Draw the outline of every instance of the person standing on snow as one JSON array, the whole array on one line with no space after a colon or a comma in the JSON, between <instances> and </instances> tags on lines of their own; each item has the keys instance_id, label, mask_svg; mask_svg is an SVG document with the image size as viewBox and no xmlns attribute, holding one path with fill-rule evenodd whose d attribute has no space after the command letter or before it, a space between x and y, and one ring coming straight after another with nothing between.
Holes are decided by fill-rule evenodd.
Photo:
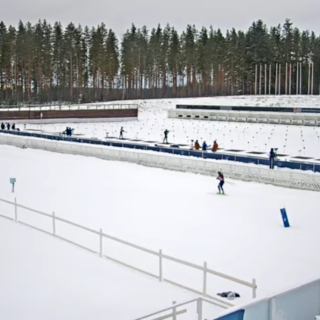
<instances>
[{"instance_id":1,"label":"person standing on snow","mask_svg":"<svg viewBox=\"0 0 320 320\"><path fill-rule=\"evenodd\" d=\"M270 169L274 169L274 165L275 153L273 148L271 148L269 155L270 164L269 165Z\"/></svg>"},{"instance_id":2,"label":"person standing on snow","mask_svg":"<svg viewBox=\"0 0 320 320\"><path fill-rule=\"evenodd\" d=\"M221 190L223 195L224 193L224 188L223 190L224 181L224 177L222 173L222 172L219 171L218 174L217 180L219 180L220 181L218 185L219 194L221 194Z\"/></svg>"},{"instance_id":3,"label":"person standing on snow","mask_svg":"<svg viewBox=\"0 0 320 320\"><path fill-rule=\"evenodd\" d=\"M164 138L163 143L168 143L168 136L169 130L166 129L164 132Z\"/></svg>"},{"instance_id":4,"label":"person standing on snow","mask_svg":"<svg viewBox=\"0 0 320 320\"><path fill-rule=\"evenodd\" d=\"M202 146L202 150L205 151L207 151L208 146L207 145L205 141L204 141Z\"/></svg>"},{"instance_id":5,"label":"person standing on snow","mask_svg":"<svg viewBox=\"0 0 320 320\"><path fill-rule=\"evenodd\" d=\"M198 141L199 140L196 140L195 145L195 149L198 150L200 149L200 145Z\"/></svg>"},{"instance_id":6,"label":"person standing on snow","mask_svg":"<svg viewBox=\"0 0 320 320\"><path fill-rule=\"evenodd\" d=\"M123 133L125 132L123 128L124 127L121 127L120 132L120 134L119 139L123 139Z\"/></svg>"},{"instance_id":7,"label":"person standing on snow","mask_svg":"<svg viewBox=\"0 0 320 320\"><path fill-rule=\"evenodd\" d=\"M212 151L215 152L218 150L218 144L216 140L214 140L213 148Z\"/></svg>"}]
</instances>

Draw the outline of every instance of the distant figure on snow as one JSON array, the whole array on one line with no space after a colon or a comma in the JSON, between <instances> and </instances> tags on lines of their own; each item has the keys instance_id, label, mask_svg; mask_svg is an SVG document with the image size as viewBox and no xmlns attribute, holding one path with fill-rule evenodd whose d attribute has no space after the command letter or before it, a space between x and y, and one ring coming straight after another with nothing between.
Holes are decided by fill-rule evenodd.
<instances>
[{"instance_id":1,"label":"distant figure on snow","mask_svg":"<svg viewBox=\"0 0 320 320\"><path fill-rule=\"evenodd\" d=\"M200 149L200 145L198 141L199 140L196 140L195 145L195 149L198 150Z\"/></svg>"},{"instance_id":2,"label":"distant figure on snow","mask_svg":"<svg viewBox=\"0 0 320 320\"><path fill-rule=\"evenodd\" d=\"M7 123L7 130L10 130L10 123Z\"/></svg>"},{"instance_id":3,"label":"distant figure on snow","mask_svg":"<svg viewBox=\"0 0 320 320\"><path fill-rule=\"evenodd\" d=\"M216 140L214 140L213 149L212 150L213 152L217 152L218 148L218 144Z\"/></svg>"},{"instance_id":4,"label":"distant figure on snow","mask_svg":"<svg viewBox=\"0 0 320 320\"><path fill-rule=\"evenodd\" d=\"M274 160L276 155L274 150L272 147L269 154L269 161L270 161L269 165L270 169L274 169Z\"/></svg>"},{"instance_id":5,"label":"distant figure on snow","mask_svg":"<svg viewBox=\"0 0 320 320\"><path fill-rule=\"evenodd\" d=\"M1 129L4 130L5 130L5 125L2 121L1 125Z\"/></svg>"},{"instance_id":6,"label":"distant figure on snow","mask_svg":"<svg viewBox=\"0 0 320 320\"><path fill-rule=\"evenodd\" d=\"M194 140L191 140L190 150L192 150L190 151L194 150Z\"/></svg>"},{"instance_id":7,"label":"distant figure on snow","mask_svg":"<svg viewBox=\"0 0 320 320\"><path fill-rule=\"evenodd\" d=\"M222 173L222 172L219 171L218 174L217 180L219 180L220 181L218 185L219 194L221 194L221 190L224 195L224 188L223 190L224 181L224 177Z\"/></svg>"},{"instance_id":8,"label":"distant figure on snow","mask_svg":"<svg viewBox=\"0 0 320 320\"><path fill-rule=\"evenodd\" d=\"M120 134L119 139L123 139L123 134L125 131L123 127L121 127L120 132Z\"/></svg>"},{"instance_id":9,"label":"distant figure on snow","mask_svg":"<svg viewBox=\"0 0 320 320\"><path fill-rule=\"evenodd\" d=\"M168 136L169 130L166 129L164 132L164 138L163 143L168 143Z\"/></svg>"},{"instance_id":10,"label":"distant figure on snow","mask_svg":"<svg viewBox=\"0 0 320 320\"><path fill-rule=\"evenodd\" d=\"M205 151L207 151L208 146L207 145L205 141L204 141L202 146L202 150Z\"/></svg>"}]
</instances>

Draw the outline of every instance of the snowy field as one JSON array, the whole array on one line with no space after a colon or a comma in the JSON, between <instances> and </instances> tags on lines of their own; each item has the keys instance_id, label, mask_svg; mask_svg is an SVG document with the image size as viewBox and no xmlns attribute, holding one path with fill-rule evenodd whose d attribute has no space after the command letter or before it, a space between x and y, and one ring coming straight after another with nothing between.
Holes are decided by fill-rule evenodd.
<instances>
[{"instance_id":1,"label":"snowy field","mask_svg":"<svg viewBox=\"0 0 320 320\"><path fill-rule=\"evenodd\" d=\"M316 208L319 202L319 194L315 192L293 190L266 185L227 180L225 187L227 196L217 196L217 181L210 177L145 167L127 163L107 161L94 158L60 154L37 150L0 146L1 174L0 194L2 199L13 200L16 196L19 203L49 213L55 211L56 215L95 229L103 228L104 232L154 250L162 249L164 253L199 264L207 262L209 268L249 281L255 277L258 285L258 298L318 276L320 268L320 218ZM107 242L104 247L111 256L153 272L159 263L145 254L141 254ZM194 287L202 288L202 273L183 267L167 265L163 274L176 281ZM210 276L208 284L208 293L215 296L217 292L233 290L241 293L243 302L249 301L251 292L248 288ZM25 221L44 228L51 228L51 223L19 208L19 214ZM71 239L97 245L97 241L76 232L71 228L56 227L59 231L69 235ZM288 229L283 228L279 209L286 206L292 228ZM17 177L16 194L11 193L9 177ZM1 213L12 213L13 208L0 202ZM89 253L85 253L89 260L94 259ZM159 299L162 307L166 301ZM120 270L116 277L121 279ZM25 241L22 234L20 241ZM2 243L2 251L6 248Z\"/></svg>"},{"instance_id":2,"label":"snowy field","mask_svg":"<svg viewBox=\"0 0 320 320\"><path fill-rule=\"evenodd\" d=\"M85 320L93 319L98 320L114 319L121 320L130 320L169 306L177 299L181 302L194 299L196 295L159 282L155 280L103 259L99 258L71 245L29 228L4 219L0 217L0 253L1 257L0 278L0 319L7 320L43 320L66 320L70 319ZM192 315L192 307L189 311L189 319L194 319L195 315L195 307ZM211 306L211 311L220 311L218 307Z\"/></svg>"},{"instance_id":3,"label":"snowy field","mask_svg":"<svg viewBox=\"0 0 320 320\"><path fill-rule=\"evenodd\" d=\"M228 153L230 149L240 150L239 154L254 152L268 153L271 147L278 148L278 153L293 157L300 156L313 158L320 161L320 127L314 127L243 123L232 123L198 120L168 119L167 110L174 109L177 104L215 105L269 106L298 107L304 106L315 107L320 107L320 96L267 96L255 97L241 96L235 97L196 98L182 99L142 100L110 102L110 104L120 103L125 104L139 104L139 120L97 123L46 124L40 125L28 124L27 129L57 134L65 130L66 126L72 127L76 136L103 139L108 135L109 139L119 137L120 126L123 126L125 131L124 138L131 140L144 140L153 145L162 142L164 129L170 130L168 142L182 145L182 148L188 148L193 140L198 140L201 145L203 141L212 146L216 138L219 144L220 152Z\"/></svg>"}]
</instances>

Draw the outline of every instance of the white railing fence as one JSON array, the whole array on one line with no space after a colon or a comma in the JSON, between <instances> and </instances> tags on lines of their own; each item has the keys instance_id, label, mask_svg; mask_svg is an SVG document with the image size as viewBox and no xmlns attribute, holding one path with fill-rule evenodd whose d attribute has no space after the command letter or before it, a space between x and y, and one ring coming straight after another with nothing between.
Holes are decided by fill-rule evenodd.
<instances>
[{"instance_id":1,"label":"white railing fence","mask_svg":"<svg viewBox=\"0 0 320 320\"><path fill-rule=\"evenodd\" d=\"M264 166L223 162L214 160L179 156L180 155L157 153L151 151L131 150L126 150L121 148L93 145L81 143L66 142L49 140L37 138L16 136L5 134L0 134L0 144L5 144L20 147L25 147L62 153L95 157L100 159L129 162L147 166L172 170L177 171L188 172L212 176L216 175L218 171L222 171L228 179L243 180L241 181L264 183L282 187L300 189L316 191L320 191L320 174L312 172L301 172L297 170L286 169L272 170Z\"/></svg>"},{"instance_id":2,"label":"white railing fence","mask_svg":"<svg viewBox=\"0 0 320 320\"><path fill-rule=\"evenodd\" d=\"M133 320L163 320L168 319L177 320L179 316L188 314L187 319L191 319L202 320L207 318L212 319L213 315L217 313L217 304L209 300L200 297L200 298L195 299L178 304L174 301L172 306L169 307L138 318ZM227 309L227 307L223 305L218 306L221 308ZM182 310L181 307L185 307Z\"/></svg>"},{"instance_id":3,"label":"white railing fence","mask_svg":"<svg viewBox=\"0 0 320 320\"><path fill-rule=\"evenodd\" d=\"M58 216L53 212L50 214L30 208L17 202L16 197L13 202L8 200L0 199L0 203L8 204L13 207L10 214L3 214L5 210L2 208L0 216L7 219L15 221L28 226L39 231L52 235L57 238L61 239L79 247L97 254L101 257L103 257L122 265L156 278L161 282L165 282L211 299L220 305L230 307L232 304L215 297L208 293L207 286L209 282L207 278L211 275L239 284L250 289L252 298L256 298L257 285L255 279L250 282L242 280L208 268L206 261L202 266L179 259L163 253L162 250L157 251L146 248L104 233L102 229L96 230L86 227ZM158 268L152 272L144 270L140 267L136 267L132 263L128 263L112 257L108 254L104 254L104 251L112 251L112 246L104 246L104 239L108 239L131 248L133 248L156 257L158 261ZM165 277L164 266L168 272L168 265L164 265L168 261L173 262L181 266L185 266L198 271L202 274L202 290L194 287L177 282ZM72 226L90 233L96 237L97 242L93 241L90 246L88 243L80 243L70 239L70 234L63 235L63 226L61 225L59 233L58 222ZM50 219L48 225L48 221L42 223L40 227L35 224L28 221L34 221L34 217L26 221L27 214L20 213L20 209L24 209L28 212ZM83 240L85 236L81 235L79 239ZM46 224L46 228L42 227Z\"/></svg>"},{"instance_id":4,"label":"white railing fence","mask_svg":"<svg viewBox=\"0 0 320 320\"><path fill-rule=\"evenodd\" d=\"M174 304L167 308L134 320L158 320L162 319L185 320L211 320L215 319L219 320L227 318L230 319L238 319L237 315L242 315L244 310L244 320L280 320L288 319L292 320L311 319L318 319L320 312L320 280L318 276L316 279L311 279L310 281L298 284L292 287L259 299L256 299L248 303L240 305L223 310L217 310L211 301L201 298L189 301L178 304ZM196 308L193 307L196 303Z\"/></svg>"}]
</instances>

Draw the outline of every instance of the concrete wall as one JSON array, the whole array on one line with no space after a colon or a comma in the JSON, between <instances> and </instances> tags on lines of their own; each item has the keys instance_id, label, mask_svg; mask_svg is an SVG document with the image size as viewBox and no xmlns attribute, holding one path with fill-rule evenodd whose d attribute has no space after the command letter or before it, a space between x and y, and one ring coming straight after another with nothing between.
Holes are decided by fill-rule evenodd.
<instances>
[{"instance_id":1,"label":"concrete wall","mask_svg":"<svg viewBox=\"0 0 320 320\"><path fill-rule=\"evenodd\" d=\"M171 154L163 154L150 151L141 151L112 147L82 143L66 142L43 139L18 136L6 134L0 134L0 144L6 144L20 147L24 146L30 148L46 150L55 152L97 157L102 159L135 163L151 167L155 167L177 171L189 172L212 176L216 176L218 170L222 171L227 179L232 179L270 184L283 187L309 190L320 191L320 174L309 172L300 172L297 170L283 169L285 170L271 170L267 167L252 165L242 165L234 163L221 162L208 159L202 159Z\"/></svg>"}]
</instances>

